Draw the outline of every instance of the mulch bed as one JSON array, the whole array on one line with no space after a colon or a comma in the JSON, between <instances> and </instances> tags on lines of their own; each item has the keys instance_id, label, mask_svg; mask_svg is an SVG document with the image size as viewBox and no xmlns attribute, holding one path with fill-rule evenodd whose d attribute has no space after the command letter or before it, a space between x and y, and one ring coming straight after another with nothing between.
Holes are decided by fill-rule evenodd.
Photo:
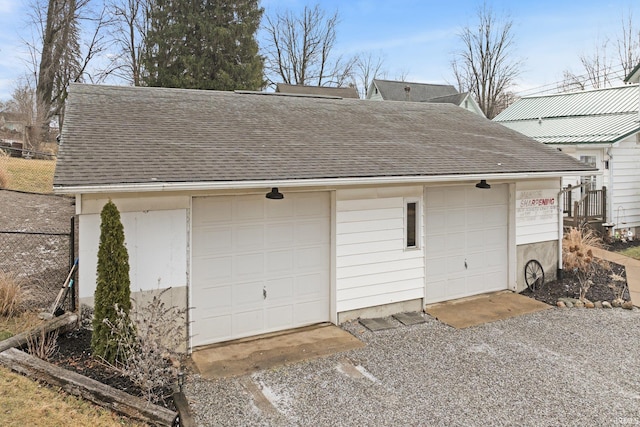
<instances>
[{"instance_id":1,"label":"mulch bed","mask_svg":"<svg viewBox=\"0 0 640 427\"><path fill-rule=\"evenodd\" d=\"M565 270L561 279L548 282L535 291L526 288L521 294L554 306L559 298L578 298L580 288L578 280L573 272ZM593 283L586 295L587 299L592 302L601 301L611 301L617 297L616 292L609 286L613 283L610 276L614 273L626 279L626 272L624 266L609 262L610 270L602 267L597 267L595 275L593 278ZM615 242L606 246L606 249L612 251L619 251L631 247L640 246L640 240L635 240L630 242ZM624 300L630 300L628 288L623 295Z\"/></svg>"},{"instance_id":2,"label":"mulch bed","mask_svg":"<svg viewBox=\"0 0 640 427\"><path fill-rule=\"evenodd\" d=\"M91 331L85 328L81 328L61 335L58 339L58 350L51 358L49 362L61 367L75 372L135 396L146 399L143 391L121 372L93 355L91 349ZM172 387L165 387L160 393L165 398L152 403L176 411L171 395L173 392Z\"/></svg>"}]
</instances>

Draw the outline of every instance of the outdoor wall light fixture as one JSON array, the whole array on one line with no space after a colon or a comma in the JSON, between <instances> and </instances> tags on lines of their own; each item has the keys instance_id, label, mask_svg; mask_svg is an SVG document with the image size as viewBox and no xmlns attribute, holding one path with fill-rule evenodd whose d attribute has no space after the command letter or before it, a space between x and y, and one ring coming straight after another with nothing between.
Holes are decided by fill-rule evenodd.
<instances>
[{"instance_id":1,"label":"outdoor wall light fixture","mask_svg":"<svg viewBox=\"0 0 640 427\"><path fill-rule=\"evenodd\" d=\"M270 192L267 193L265 197L268 199L276 200L280 200L284 198L284 194L280 193L277 187L273 187Z\"/></svg>"},{"instance_id":2,"label":"outdoor wall light fixture","mask_svg":"<svg viewBox=\"0 0 640 427\"><path fill-rule=\"evenodd\" d=\"M482 179L480 182L475 185L477 187L475 188L485 189L489 189L491 188L490 184L487 183L486 180Z\"/></svg>"}]
</instances>

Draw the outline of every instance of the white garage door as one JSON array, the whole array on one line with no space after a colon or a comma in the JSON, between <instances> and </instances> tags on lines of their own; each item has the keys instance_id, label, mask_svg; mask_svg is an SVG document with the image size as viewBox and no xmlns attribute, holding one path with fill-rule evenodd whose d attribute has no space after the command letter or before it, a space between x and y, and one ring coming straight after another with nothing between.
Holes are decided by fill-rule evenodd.
<instances>
[{"instance_id":1,"label":"white garage door","mask_svg":"<svg viewBox=\"0 0 640 427\"><path fill-rule=\"evenodd\" d=\"M430 303L453 299L488 292L507 289L508 281L508 185L492 185L490 189L478 189L472 185L456 187L427 188L425 205L426 223L426 302Z\"/></svg>"},{"instance_id":2,"label":"white garage door","mask_svg":"<svg viewBox=\"0 0 640 427\"><path fill-rule=\"evenodd\" d=\"M268 200L264 195L246 196L201 197L193 199L191 307L193 307L191 329L192 347L238 338L312 324L329 320L330 270L330 198L328 193L286 193L284 200Z\"/></svg>"}]
</instances>

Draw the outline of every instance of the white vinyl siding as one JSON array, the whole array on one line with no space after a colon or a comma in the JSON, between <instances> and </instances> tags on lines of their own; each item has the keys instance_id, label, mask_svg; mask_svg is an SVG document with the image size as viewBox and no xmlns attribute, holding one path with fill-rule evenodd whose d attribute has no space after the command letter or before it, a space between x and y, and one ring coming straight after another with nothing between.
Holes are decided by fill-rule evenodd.
<instances>
[{"instance_id":1,"label":"white vinyl siding","mask_svg":"<svg viewBox=\"0 0 640 427\"><path fill-rule=\"evenodd\" d=\"M516 221L516 245L534 243L558 239L559 231L559 218L558 209L562 209L559 198L560 184L557 180L541 180L539 181L525 181L516 183L515 217ZM550 202L548 199L553 199L554 204L544 204L540 203L541 206L527 206L527 201L536 200L542 200Z\"/></svg>"},{"instance_id":2,"label":"white vinyl siding","mask_svg":"<svg viewBox=\"0 0 640 427\"><path fill-rule=\"evenodd\" d=\"M422 187L405 188L369 190L337 190L336 200L336 310L340 312L422 298L424 293L424 257L422 237L418 230L418 248L405 251L405 204L408 200L417 202L417 229L422 221L421 197Z\"/></svg>"},{"instance_id":3,"label":"white vinyl siding","mask_svg":"<svg viewBox=\"0 0 640 427\"><path fill-rule=\"evenodd\" d=\"M609 214L609 221L615 224L617 229L622 229L632 227L640 227L640 146L636 141L636 136L632 135L612 148L612 159L609 166L612 167L613 179L611 195L612 203L612 210Z\"/></svg>"}]
</instances>

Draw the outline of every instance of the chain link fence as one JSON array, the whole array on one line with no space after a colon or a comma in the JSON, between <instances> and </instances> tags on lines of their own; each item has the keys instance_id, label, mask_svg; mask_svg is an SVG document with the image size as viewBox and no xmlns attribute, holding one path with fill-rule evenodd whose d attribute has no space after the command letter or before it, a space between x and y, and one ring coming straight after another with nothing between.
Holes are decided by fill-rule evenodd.
<instances>
[{"instance_id":1,"label":"chain link fence","mask_svg":"<svg viewBox=\"0 0 640 427\"><path fill-rule=\"evenodd\" d=\"M74 199L66 197L0 190L0 270L18 278L27 297L26 307L30 309L49 309L63 285L76 256L76 249L75 237L76 233ZM65 310L72 309L71 304L75 302L75 292L70 292L66 302Z\"/></svg>"},{"instance_id":2,"label":"chain link fence","mask_svg":"<svg viewBox=\"0 0 640 427\"><path fill-rule=\"evenodd\" d=\"M53 180L56 162L56 157L52 150L44 151L43 152L23 149L4 142L0 142L0 189L5 189L26 192L44 194L50 194L53 190Z\"/></svg>"}]
</instances>

